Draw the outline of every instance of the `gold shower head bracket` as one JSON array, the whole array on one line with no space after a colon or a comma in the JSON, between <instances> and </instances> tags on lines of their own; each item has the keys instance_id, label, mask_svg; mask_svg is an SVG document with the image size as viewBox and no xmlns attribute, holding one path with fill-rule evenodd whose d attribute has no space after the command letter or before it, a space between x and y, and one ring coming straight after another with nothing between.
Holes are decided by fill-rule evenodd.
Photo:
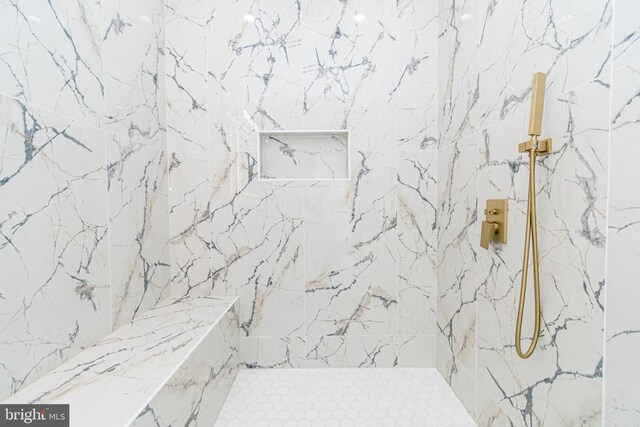
<instances>
[{"instance_id":1,"label":"gold shower head bracket","mask_svg":"<svg viewBox=\"0 0 640 427\"><path fill-rule=\"evenodd\" d=\"M537 155L547 155L552 153L552 138L548 138L538 141L536 137L534 137L529 140L521 143L518 146L518 151L521 153L527 152L533 149L535 150Z\"/></svg>"}]
</instances>

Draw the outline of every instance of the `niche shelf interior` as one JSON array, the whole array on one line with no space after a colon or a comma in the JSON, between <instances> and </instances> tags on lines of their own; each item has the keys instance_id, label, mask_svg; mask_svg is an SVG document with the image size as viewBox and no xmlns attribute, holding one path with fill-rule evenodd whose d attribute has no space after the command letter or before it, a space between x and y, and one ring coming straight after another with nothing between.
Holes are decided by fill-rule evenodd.
<instances>
[{"instance_id":1,"label":"niche shelf interior","mask_svg":"<svg viewBox=\"0 0 640 427\"><path fill-rule=\"evenodd\" d=\"M344 130L336 131L262 131L258 133L259 171L259 180L331 180L350 179L349 131Z\"/></svg>"}]
</instances>

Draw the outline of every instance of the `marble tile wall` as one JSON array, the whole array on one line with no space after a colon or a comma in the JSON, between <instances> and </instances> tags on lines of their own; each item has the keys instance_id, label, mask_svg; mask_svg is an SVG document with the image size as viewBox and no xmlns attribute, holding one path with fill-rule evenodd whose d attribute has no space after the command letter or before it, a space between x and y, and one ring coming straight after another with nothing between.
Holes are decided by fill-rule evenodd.
<instances>
[{"instance_id":1,"label":"marble tile wall","mask_svg":"<svg viewBox=\"0 0 640 427\"><path fill-rule=\"evenodd\" d=\"M0 300L0 398L11 394L146 310L171 292L175 295L239 295L240 355L246 367L295 367L436 366L481 425L622 425L636 422L640 405L633 378L638 320L629 315L639 298L633 287L637 200L629 185L634 179L640 29L630 17L640 11L633 0L564 2L544 0L522 2L383 0L212 1L106 0L77 3L8 1L0 5L0 265L2 273ZM514 357L513 331L519 282L528 166L516 147L525 137L532 72L549 73L544 133L554 137L554 153L538 162L538 177L543 328L538 350L527 362ZM257 130L347 129L351 130L350 181L272 181L259 179ZM484 200L499 197L511 200L510 244L479 250L478 237Z\"/></svg>"},{"instance_id":2,"label":"marble tile wall","mask_svg":"<svg viewBox=\"0 0 640 427\"><path fill-rule=\"evenodd\" d=\"M164 48L163 4L158 0L65 2L8 0L0 6L0 200L0 400L54 368L117 327L123 325L169 294L168 200L165 145Z\"/></svg>"},{"instance_id":3,"label":"marble tile wall","mask_svg":"<svg viewBox=\"0 0 640 427\"><path fill-rule=\"evenodd\" d=\"M402 0L358 1L289 0L280 2L242 0L215 4L204 1L167 3L164 11L167 28L167 102L170 194L171 272L175 295L239 295L240 349L246 367L354 366L433 366L435 359L436 206L437 74L437 4L433 1ZM271 181L259 178L258 130L306 130L351 130L350 180L320 181ZM261 170L279 171L277 163Z\"/></svg>"},{"instance_id":4,"label":"marble tile wall","mask_svg":"<svg viewBox=\"0 0 640 427\"><path fill-rule=\"evenodd\" d=\"M612 76L610 118L611 131L610 142L610 173L607 248L607 280L605 368L605 388L604 425L611 426L637 424L640 417L640 393L637 386L640 380L637 365L640 354L640 317L636 308L640 302L640 293L636 284L638 275L639 246L638 225L640 221L640 194L636 185L640 177L638 144L640 132L640 107L638 94L640 90L640 54L637 35L639 30L637 22L623 17L640 13L640 5L630 1L615 2L614 19L613 72Z\"/></svg>"},{"instance_id":5,"label":"marble tile wall","mask_svg":"<svg viewBox=\"0 0 640 427\"><path fill-rule=\"evenodd\" d=\"M639 328L630 308L640 301L632 285L637 248L633 238L637 204L631 182L638 179L634 159L635 127L638 120L637 25L631 17L638 9L635 2L597 0L582 2L537 1L503 2L476 0L439 4L439 64L438 239L437 366L480 425L556 426L567 425L632 425L638 422L639 396L634 388L638 343L634 338ZM528 178L528 160L517 152L517 144L526 139L532 73L539 70L548 74L543 136L553 136L553 154L537 161L537 188L540 254L542 329L537 350L529 360L520 360L514 352L514 334L520 283ZM479 248L478 235L486 198L509 199L509 243L491 246L489 251ZM532 298L528 298L525 317L533 310ZM532 324L526 321L524 336L530 336Z\"/></svg>"},{"instance_id":6,"label":"marble tile wall","mask_svg":"<svg viewBox=\"0 0 640 427\"><path fill-rule=\"evenodd\" d=\"M526 213L528 173L527 159L516 153L510 137L527 126L528 113L483 131L483 143L480 148L480 182L479 201L491 198L508 198L510 203L510 241L508 245L488 251L481 250L478 260L478 381L515 421L527 425L561 424L568 420L578 420L587 425L598 425L601 421L604 305L605 251L608 161L608 105L600 100L609 98L610 79L604 77L585 84L558 97L547 99L544 127L554 138L554 154L540 161L538 172L538 204L540 271L541 293L544 324L537 350L529 360L522 360L513 352L513 339L519 293ZM531 331L531 321L526 330Z\"/></svg>"}]
</instances>

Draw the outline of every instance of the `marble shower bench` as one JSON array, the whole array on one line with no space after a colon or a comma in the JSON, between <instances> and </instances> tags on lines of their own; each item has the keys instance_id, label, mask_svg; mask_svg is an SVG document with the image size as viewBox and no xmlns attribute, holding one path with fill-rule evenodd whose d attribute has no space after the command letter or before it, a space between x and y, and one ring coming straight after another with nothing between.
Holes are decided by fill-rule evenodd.
<instances>
[{"instance_id":1,"label":"marble shower bench","mask_svg":"<svg viewBox=\"0 0 640 427\"><path fill-rule=\"evenodd\" d=\"M16 393L2 403L70 403L70 424L74 427L97 427L177 425L196 424L211 425L217 416L231 387L239 366L237 348L238 320L234 306L238 297L200 297L180 300L171 299L165 300L129 324L118 329L51 372Z\"/></svg>"}]
</instances>

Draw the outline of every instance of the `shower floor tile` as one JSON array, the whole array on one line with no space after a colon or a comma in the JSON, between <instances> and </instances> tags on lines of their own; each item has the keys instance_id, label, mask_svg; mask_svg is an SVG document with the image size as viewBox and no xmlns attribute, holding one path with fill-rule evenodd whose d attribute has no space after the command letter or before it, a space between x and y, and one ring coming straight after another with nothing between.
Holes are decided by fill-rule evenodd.
<instances>
[{"instance_id":1,"label":"shower floor tile","mask_svg":"<svg viewBox=\"0 0 640 427\"><path fill-rule=\"evenodd\" d=\"M246 369L239 372L216 423L216 427L239 426L392 426L475 426L475 424L453 392L435 369L394 368L359 369Z\"/></svg>"}]
</instances>

